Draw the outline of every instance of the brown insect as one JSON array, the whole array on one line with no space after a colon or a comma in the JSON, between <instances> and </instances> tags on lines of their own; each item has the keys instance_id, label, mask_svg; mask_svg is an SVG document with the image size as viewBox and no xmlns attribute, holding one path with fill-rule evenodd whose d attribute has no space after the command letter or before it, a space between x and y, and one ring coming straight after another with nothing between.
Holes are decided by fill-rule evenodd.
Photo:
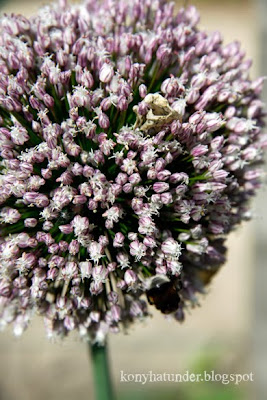
<instances>
[{"instance_id":1,"label":"brown insect","mask_svg":"<svg viewBox=\"0 0 267 400\"><path fill-rule=\"evenodd\" d=\"M151 279L149 286L146 293L149 304L153 305L164 314L169 314L177 310L180 302L180 298L177 290L173 282L172 282L165 276L156 276Z\"/></svg>"}]
</instances>

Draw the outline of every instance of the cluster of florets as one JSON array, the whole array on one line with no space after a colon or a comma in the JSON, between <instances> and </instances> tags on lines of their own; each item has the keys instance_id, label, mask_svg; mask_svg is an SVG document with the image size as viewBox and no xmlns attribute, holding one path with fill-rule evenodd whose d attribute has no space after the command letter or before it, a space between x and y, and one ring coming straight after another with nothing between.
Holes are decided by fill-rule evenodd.
<instances>
[{"instance_id":1,"label":"cluster of florets","mask_svg":"<svg viewBox=\"0 0 267 400\"><path fill-rule=\"evenodd\" d=\"M20 15L3 16L1 20L0 55L0 139L1 152L0 173L0 326L13 322L15 334L20 334L27 326L34 312L44 316L48 334L63 336L75 329L83 336L101 342L108 331L118 332L120 327L148 314L145 294L154 277L163 277L179 295L177 310L172 310L164 292L165 312L171 311L176 319L183 320L185 306L196 302L196 292L204 292L204 286L225 260L224 237L241 221L248 218L247 203L259 185L262 150L267 141L261 132L263 124L263 105L259 98L264 79L249 80L250 61L244 60L244 53L237 42L223 47L219 32L208 34L196 28L199 17L193 6L174 14L174 4L159 0L90 0L81 5L68 5L63 1L42 9L39 14L28 20ZM157 298L157 308L164 310Z\"/></svg>"}]
</instances>

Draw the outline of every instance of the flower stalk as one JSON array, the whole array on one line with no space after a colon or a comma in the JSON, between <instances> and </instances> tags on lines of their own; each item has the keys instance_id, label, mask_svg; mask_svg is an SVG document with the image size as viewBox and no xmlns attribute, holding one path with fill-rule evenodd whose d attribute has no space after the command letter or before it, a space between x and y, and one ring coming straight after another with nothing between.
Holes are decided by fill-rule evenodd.
<instances>
[{"instance_id":1,"label":"flower stalk","mask_svg":"<svg viewBox=\"0 0 267 400\"><path fill-rule=\"evenodd\" d=\"M91 356L93 377L95 390L95 400L115 400L112 384L110 373L108 356L108 352L107 345L101 346L97 344L89 344L89 348Z\"/></svg>"}]
</instances>

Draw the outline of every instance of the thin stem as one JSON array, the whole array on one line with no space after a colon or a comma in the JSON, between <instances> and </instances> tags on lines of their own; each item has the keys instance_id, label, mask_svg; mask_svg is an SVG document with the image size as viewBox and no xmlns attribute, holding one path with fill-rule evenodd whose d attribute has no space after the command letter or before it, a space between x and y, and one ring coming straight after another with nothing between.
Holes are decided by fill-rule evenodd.
<instances>
[{"instance_id":1,"label":"thin stem","mask_svg":"<svg viewBox=\"0 0 267 400\"><path fill-rule=\"evenodd\" d=\"M100 346L96 344L93 345L89 344L90 348L91 357L94 383L95 393L95 400L115 400L110 376L108 359L107 346Z\"/></svg>"}]
</instances>

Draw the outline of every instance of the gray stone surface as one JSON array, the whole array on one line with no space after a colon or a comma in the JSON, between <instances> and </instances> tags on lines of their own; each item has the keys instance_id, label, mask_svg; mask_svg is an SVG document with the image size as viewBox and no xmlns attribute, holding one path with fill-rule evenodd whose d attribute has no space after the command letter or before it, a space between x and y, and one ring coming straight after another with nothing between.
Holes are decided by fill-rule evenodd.
<instances>
[{"instance_id":1,"label":"gray stone surface","mask_svg":"<svg viewBox=\"0 0 267 400\"><path fill-rule=\"evenodd\" d=\"M265 176L265 187L263 187L255 203L259 217L257 225L254 221L255 235L255 266L254 289L254 308L252 326L253 360L252 364L257 378L256 393L256 398L260 400L266 397L267 389L266 369L267 367L267 348L266 344L267 330L267 292L266 288L267 276L267 264L266 260L267 252L266 248L267 242L267 191L266 184L267 180ZM267 0L257 0L257 5L258 19L260 28L259 35L259 54L260 70L262 75L267 75L267 25L266 21L267 9ZM263 99L267 105L267 86L265 83ZM267 168L265 165L265 171L267 174Z\"/></svg>"}]
</instances>

